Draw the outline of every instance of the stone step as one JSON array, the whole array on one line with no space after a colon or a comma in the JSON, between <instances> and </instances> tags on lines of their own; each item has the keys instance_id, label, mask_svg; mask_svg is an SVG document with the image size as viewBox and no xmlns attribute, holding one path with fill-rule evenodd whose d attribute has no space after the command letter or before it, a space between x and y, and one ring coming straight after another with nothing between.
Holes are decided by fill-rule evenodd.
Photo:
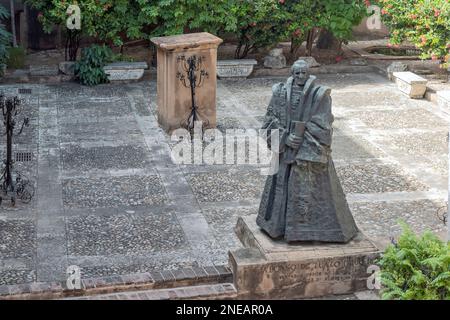
<instances>
[{"instance_id":1,"label":"stone step","mask_svg":"<svg viewBox=\"0 0 450 320\"><path fill-rule=\"evenodd\" d=\"M167 300L200 299L232 299L237 297L237 291L233 284L229 283L220 283L216 284L181 287L166 289L147 290L123 292L75 297L66 298L63 300Z\"/></svg>"},{"instance_id":2,"label":"stone step","mask_svg":"<svg viewBox=\"0 0 450 320\"><path fill-rule=\"evenodd\" d=\"M170 289L182 287L186 287L229 283L233 281L233 277L231 271L228 266L208 266L204 267L197 267L172 270L167 270L123 275L99 277L100 278L85 278L81 279L81 289L75 290L67 289L65 282L40 282L18 285L4 285L0 286L0 300L29 299L55 299L121 293L150 290Z\"/></svg>"}]
</instances>

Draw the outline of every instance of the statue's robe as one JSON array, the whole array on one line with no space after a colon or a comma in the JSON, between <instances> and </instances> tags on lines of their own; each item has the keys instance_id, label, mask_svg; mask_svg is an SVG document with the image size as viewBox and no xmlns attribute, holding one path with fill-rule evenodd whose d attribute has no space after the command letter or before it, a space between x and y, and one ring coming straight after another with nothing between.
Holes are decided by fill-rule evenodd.
<instances>
[{"instance_id":1,"label":"statue's robe","mask_svg":"<svg viewBox=\"0 0 450 320\"><path fill-rule=\"evenodd\" d=\"M332 129L333 117L331 109L330 89L323 86L315 85L315 76L310 76L302 90L292 86L292 76L287 82L278 84L272 88L273 93L264 122L263 129L278 129L280 134L279 155L279 170L275 175L269 176L266 182L259 209L257 220L258 226L273 238L284 238L287 242L302 241L347 242L357 234L357 228L353 218L335 170L331 155ZM298 150L293 150L285 144L286 139L290 132L290 120L302 121L306 124L302 142ZM292 156L288 157L289 148L293 151L294 161ZM270 138L268 142L270 147Z\"/></svg>"}]
</instances>

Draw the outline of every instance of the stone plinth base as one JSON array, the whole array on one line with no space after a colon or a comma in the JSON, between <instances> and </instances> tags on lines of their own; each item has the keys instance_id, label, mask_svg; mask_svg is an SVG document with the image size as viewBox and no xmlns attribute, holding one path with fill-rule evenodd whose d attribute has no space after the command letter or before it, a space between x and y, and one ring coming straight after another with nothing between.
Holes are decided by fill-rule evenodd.
<instances>
[{"instance_id":1,"label":"stone plinth base","mask_svg":"<svg viewBox=\"0 0 450 320\"><path fill-rule=\"evenodd\" d=\"M261 231L256 224L256 215L238 219L235 231L245 248L230 252L229 256L234 278L234 282L240 298L308 298L351 293L356 291L367 290L367 281L370 274L366 272L369 267L379 255L379 249L360 232L353 240L346 244L333 244L311 243L288 244L281 241L274 241Z\"/></svg>"}]
</instances>

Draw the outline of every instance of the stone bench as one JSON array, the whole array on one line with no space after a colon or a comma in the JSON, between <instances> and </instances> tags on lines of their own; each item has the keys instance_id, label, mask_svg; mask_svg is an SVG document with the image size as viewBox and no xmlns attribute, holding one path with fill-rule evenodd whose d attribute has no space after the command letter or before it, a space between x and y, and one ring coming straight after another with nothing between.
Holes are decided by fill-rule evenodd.
<instances>
[{"instance_id":1,"label":"stone bench","mask_svg":"<svg viewBox=\"0 0 450 320\"><path fill-rule=\"evenodd\" d=\"M440 91L437 91L437 102L439 107L441 111L445 113L450 114L450 90L444 90Z\"/></svg>"},{"instance_id":2,"label":"stone bench","mask_svg":"<svg viewBox=\"0 0 450 320\"><path fill-rule=\"evenodd\" d=\"M394 72L393 75L394 80L397 85L399 90L409 95L410 98L417 99L421 99L424 97L427 87L427 80L411 72Z\"/></svg>"},{"instance_id":3,"label":"stone bench","mask_svg":"<svg viewBox=\"0 0 450 320\"><path fill-rule=\"evenodd\" d=\"M219 79L244 79L248 77L252 72L254 67L257 63L257 61L253 59L236 59L232 60L217 60L217 75Z\"/></svg>"},{"instance_id":4,"label":"stone bench","mask_svg":"<svg viewBox=\"0 0 450 320\"><path fill-rule=\"evenodd\" d=\"M137 80L141 79L144 73L144 70L148 68L147 62L116 62L108 64L103 67L104 72L107 74L109 81L122 81Z\"/></svg>"}]
</instances>

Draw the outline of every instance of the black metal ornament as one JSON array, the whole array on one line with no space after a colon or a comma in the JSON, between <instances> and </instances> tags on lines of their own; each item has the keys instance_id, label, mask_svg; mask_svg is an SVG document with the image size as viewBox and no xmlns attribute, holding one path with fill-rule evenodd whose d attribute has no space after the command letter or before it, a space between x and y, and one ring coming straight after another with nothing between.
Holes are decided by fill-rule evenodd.
<instances>
[{"instance_id":1,"label":"black metal ornament","mask_svg":"<svg viewBox=\"0 0 450 320\"><path fill-rule=\"evenodd\" d=\"M202 87L206 78L209 78L208 72L204 68L204 57L194 55L187 57L184 54L177 57L179 69L176 76L186 88L190 88L191 94L191 109L188 116L181 124L182 127L186 127L189 131L193 129L196 121L202 121L204 126L208 126L209 122L206 118L202 119L199 112L200 108L197 103L196 98L196 89Z\"/></svg>"},{"instance_id":2,"label":"black metal ornament","mask_svg":"<svg viewBox=\"0 0 450 320\"><path fill-rule=\"evenodd\" d=\"M20 199L23 203L29 203L34 195L35 192L33 184L24 175L19 172L14 170L14 161L12 157L12 151L13 137L20 135L25 127L29 125L29 118L25 117L19 126L17 131L16 127L17 123L16 122L17 116L21 114L23 110L21 102L16 96L7 98L2 94L0 94L0 108L3 118L3 122L5 129L4 135L6 135L6 159L3 161L4 165L0 172L0 205L4 199L9 199L13 207L16 203L16 199Z\"/></svg>"}]
</instances>

